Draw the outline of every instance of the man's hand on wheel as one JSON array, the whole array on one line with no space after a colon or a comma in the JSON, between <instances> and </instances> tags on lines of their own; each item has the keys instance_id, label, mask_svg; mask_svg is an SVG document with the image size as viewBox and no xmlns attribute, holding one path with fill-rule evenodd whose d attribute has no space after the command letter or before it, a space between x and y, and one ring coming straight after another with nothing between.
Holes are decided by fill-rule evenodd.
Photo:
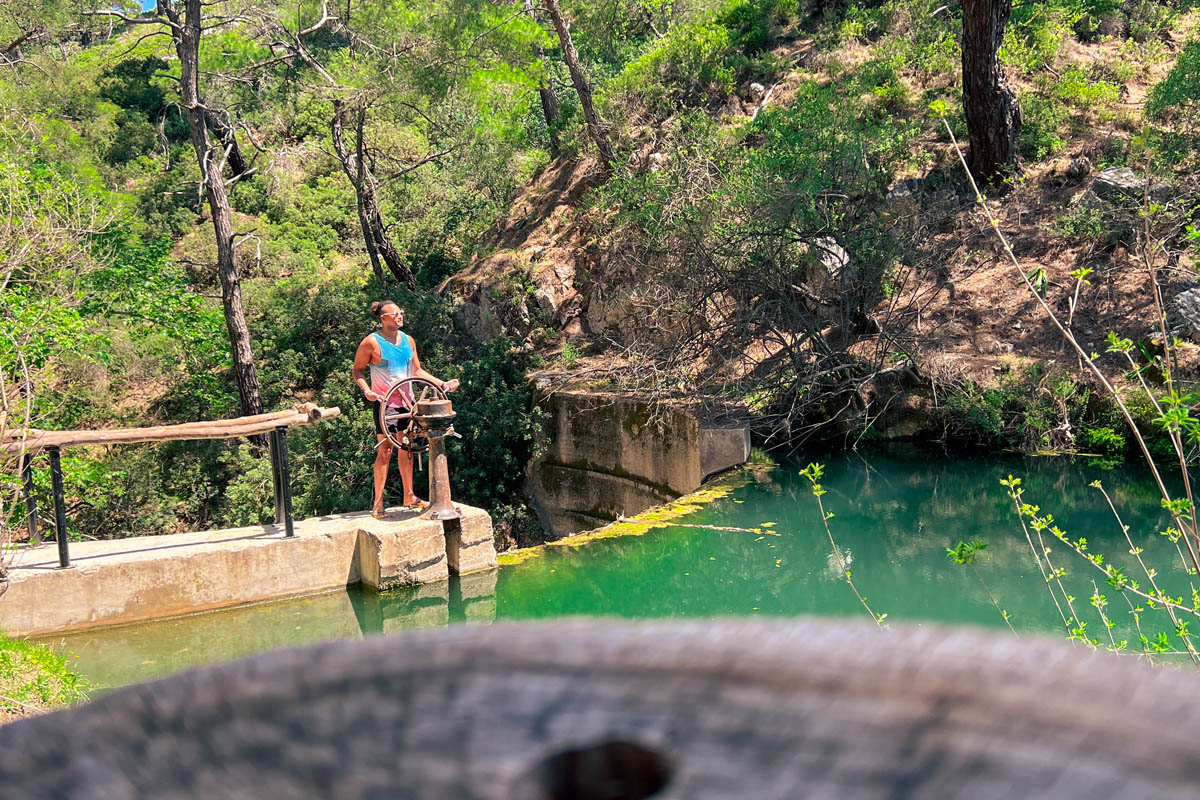
<instances>
[{"instance_id":1,"label":"man's hand on wheel","mask_svg":"<svg viewBox=\"0 0 1200 800\"><path fill-rule=\"evenodd\" d=\"M377 402L381 400L380 396L370 389L365 389L367 390L363 390L364 397L370 402Z\"/></svg>"},{"instance_id":2,"label":"man's hand on wheel","mask_svg":"<svg viewBox=\"0 0 1200 800\"><path fill-rule=\"evenodd\" d=\"M452 392L459 388L460 382L458 379L453 379L443 382L442 388L446 393Z\"/></svg>"}]
</instances>

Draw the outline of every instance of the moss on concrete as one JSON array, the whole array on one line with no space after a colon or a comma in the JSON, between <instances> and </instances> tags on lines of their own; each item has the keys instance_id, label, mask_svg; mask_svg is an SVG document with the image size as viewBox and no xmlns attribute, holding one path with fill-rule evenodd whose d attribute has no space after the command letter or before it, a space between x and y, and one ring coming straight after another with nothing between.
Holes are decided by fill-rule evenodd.
<instances>
[{"instance_id":1,"label":"moss on concrete","mask_svg":"<svg viewBox=\"0 0 1200 800\"><path fill-rule=\"evenodd\" d=\"M730 495L733 491L746 485L757 471L770 471L777 465L769 461L758 462L732 472L675 501L649 509L631 518L622 518L600 528L570 536L538 546L501 554L498 559L500 565L515 565L543 555L549 547L577 547L595 540L640 535L657 528L668 527L684 516L700 510L706 505Z\"/></svg>"}]
</instances>

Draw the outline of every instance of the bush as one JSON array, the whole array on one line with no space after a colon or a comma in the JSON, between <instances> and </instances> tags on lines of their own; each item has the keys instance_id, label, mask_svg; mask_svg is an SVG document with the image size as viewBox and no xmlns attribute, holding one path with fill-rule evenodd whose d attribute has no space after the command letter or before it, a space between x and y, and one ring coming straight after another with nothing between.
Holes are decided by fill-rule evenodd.
<instances>
[{"instance_id":1,"label":"bush","mask_svg":"<svg viewBox=\"0 0 1200 800\"><path fill-rule=\"evenodd\" d=\"M1021 99L1023 123L1018 136L1018 143L1023 157L1033 160L1040 160L1061 152L1066 146L1066 141L1059 135L1068 119L1065 107L1056 100L1035 94L1026 94Z\"/></svg>"},{"instance_id":2,"label":"bush","mask_svg":"<svg viewBox=\"0 0 1200 800\"><path fill-rule=\"evenodd\" d=\"M716 10L695 21L673 26L666 35L651 44L648 50L625 66L607 88L607 94L628 100L635 99L662 117L680 108L699 106L724 98L735 89L738 70L750 66L749 58L763 52L775 29L795 16L795 4L784 0L728 0Z\"/></svg>"},{"instance_id":3,"label":"bush","mask_svg":"<svg viewBox=\"0 0 1200 800\"><path fill-rule=\"evenodd\" d=\"M1192 132L1200 128L1200 40L1194 40L1183 49L1171 71L1164 80L1154 86L1150 92L1146 105L1146 113L1153 119L1165 122L1174 122L1182 130Z\"/></svg>"},{"instance_id":4,"label":"bush","mask_svg":"<svg viewBox=\"0 0 1200 800\"><path fill-rule=\"evenodd\" d=\"M68 705L86 698L87 682L68 667L64 658L55 654L47 646L11 639L0 632L0 723L4 722L6 717L19 717Z\"/></svg>"}]
</instances>

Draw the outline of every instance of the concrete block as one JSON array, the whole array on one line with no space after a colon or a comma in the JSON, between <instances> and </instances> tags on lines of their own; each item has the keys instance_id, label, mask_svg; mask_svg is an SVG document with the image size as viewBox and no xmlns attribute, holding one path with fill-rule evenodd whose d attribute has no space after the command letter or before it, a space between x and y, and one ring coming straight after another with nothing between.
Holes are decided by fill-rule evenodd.
<instances>
[{"instance_id":1,"label":"concrete block","mask_svg":"<svg viewBox=\"0 0 1200 800\"><path fill-rule=\"evenodd\" d=\"M745 426L733 428L702 428L699 433L699 448L700 470L702 479L714 474L744 463L749 459L751 446L749 429Z\"/></svg>"},{"instance_id":2,"label":"concrete block","mask_svg":"<svg viewBox=\"0 0 1200 800\"><path fill-rule=\"evenodd\" d=\"M358 556L362 583L379 591L385 591L392 588L447 579L448 573L444 536L441 523L418 518L409 520L400 525L384 520L371 520L358 530Z\"/></svg>"},{"instance_id":3,"label":"concrete block","mask_svg":"<svg viewBox=\"0 0 1200 800\"><path fill-rule=\"evenodd\" d=\"M548 401L551 414L549 448L545 458L546 462L627 477L632 480L663 486L678 495L692 491L700 485L699 463L696 454L699 435L699 422L690 413L668 406L655 406L633 398L582 392L557 392Z\"/></svg>"},{"instance_id":4,"label":"concrete block","mask_svg":"<svg viewBox=\"0 0 1200 800\"><path fill-rule=\"evenodd\" d=\"M417 513L394 509L389 519L375 520L365 513L342 514L296 521L296 537L288 538L274 525L123 539L71 543L72 569L57 570L57 549L51 545L17 550L7 589L0 597L0 629L11 635L37 635L169 617L337 589L363 582L378 588L442 581L448 577L451 565L446 552L447 537L440 522L421 519ZM494 567L496 562L490 520L484 511L461 505L467 522L455 542L455 569L468 572ZM426 615L445 618L445 609Z\"/></svg>"},{"instance_id":5,"label":"concrete block","mask_svg":"<svg viewBox=\"0 0 1200 800\"><path fill-rule=\"evenodd\" d=\"M619 515L632 516L650 508L675 499L676 495L670 491L616 475L542 463L530 475L531 493L544 507L558 513L571 512L606 521L616 520Z\"/></svg>"},{"instance_id":6,"label":"concrete block","mask_svg":"<svg viewBox=\"0 0 1200 800\"><path fill-rule=\"evenodd\" d=\"M459 507L464 516L457 520L448 520L443 523L445 535L445 551L450 574L461 575L497 567L497 556L494 544L492 524L490 517L481 510L468 507Z\"/></svg>"}]
</instances>

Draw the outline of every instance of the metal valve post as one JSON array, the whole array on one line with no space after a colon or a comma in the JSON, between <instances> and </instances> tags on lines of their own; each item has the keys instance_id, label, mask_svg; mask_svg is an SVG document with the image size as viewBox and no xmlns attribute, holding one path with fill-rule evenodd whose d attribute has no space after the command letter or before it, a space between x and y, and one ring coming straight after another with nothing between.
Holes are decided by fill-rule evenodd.
<instances>
[{"instance_id":1,"label":"metal valve post","mask_svg":"<svg viewBox=\"0 0 1200 800\"><path fill-rule=\"evenodd\" d=\"M461 518L461 513L452 505L447 461L444 440L447 435L458 436L451 425L456 416L448 399L430 399L417 402L413 419L424 429L429 440L429 509L422 517L433 520L448 520Z\"/></svg>"}]
</instances>

